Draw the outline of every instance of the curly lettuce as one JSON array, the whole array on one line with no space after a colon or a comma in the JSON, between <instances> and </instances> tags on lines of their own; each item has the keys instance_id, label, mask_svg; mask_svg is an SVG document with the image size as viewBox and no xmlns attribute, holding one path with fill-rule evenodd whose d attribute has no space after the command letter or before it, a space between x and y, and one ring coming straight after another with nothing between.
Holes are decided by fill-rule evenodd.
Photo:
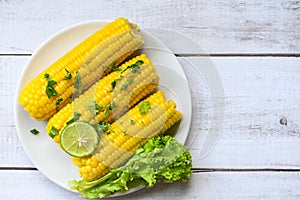
<instances>
[{"instance_id":1,"label":"curly lettuce","mask_svg":"<svg viewBox=\"0 0 300 200\"><path fill-rule=\"evenodd\" d=\"M142 185L148 188L152 188L157 181L163 180L167 183L171 183L179 180L186 182L191 175L192 159L187 147L179 143L173 137L165 135L150 139L148 141L144 146L137 150L136 154L123 166L112 170L106 175L94 181L76 180L72 180L69 184L72 190L77 190L83 197L91 199L96 198L102 198L117 193L125 192L130 189L138 187Z\"/></svg>"}]
</instances>

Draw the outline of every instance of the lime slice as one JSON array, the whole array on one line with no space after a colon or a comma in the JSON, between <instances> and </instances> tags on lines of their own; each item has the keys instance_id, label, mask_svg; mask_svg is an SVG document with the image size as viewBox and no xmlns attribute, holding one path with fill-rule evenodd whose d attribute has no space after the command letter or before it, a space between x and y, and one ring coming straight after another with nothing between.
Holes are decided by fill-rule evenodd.
<instances>
[{"instance_id":1,"label":"lime slice","mask_svg":"<svg viewBox=\"0 0 300 200\"><path fill-rule=\"evenodd\" d=\"M99 142L99 135L98 133L92 125L86 122L75 122L71 124L64 128L60 136L60 142L62 147L64 151L72 156L77 157L85 157L91 155L97 147Z\"/></svg>"}]
</instances>

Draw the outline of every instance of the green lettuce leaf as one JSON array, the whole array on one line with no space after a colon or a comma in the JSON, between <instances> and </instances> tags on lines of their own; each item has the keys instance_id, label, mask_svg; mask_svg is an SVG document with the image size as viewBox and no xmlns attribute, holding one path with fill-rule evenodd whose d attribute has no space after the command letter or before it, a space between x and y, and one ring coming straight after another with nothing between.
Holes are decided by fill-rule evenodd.
<instances>
[{"instance_id":1,"label":"green lettuce leaf","mask_svg":"<svg viewBox=\"0 0 300 200\"><path fill-rule=\"evenodd\" d=\"M186 182L191 175L192 159L187 147L178 143L173 137L165 135L150 139L148 141L142 148L138 149L135 155L123 166L112 170L106 175L99 179L92 181L78 180L72 180L69 184L71 189L79 191L82 197L93 199L94 198L102 198L119 192L123 192L142 185L149 188L153 187L154 184L161 180L167 183L171 183L179 180Z\"/></svg>"}]
</instances>

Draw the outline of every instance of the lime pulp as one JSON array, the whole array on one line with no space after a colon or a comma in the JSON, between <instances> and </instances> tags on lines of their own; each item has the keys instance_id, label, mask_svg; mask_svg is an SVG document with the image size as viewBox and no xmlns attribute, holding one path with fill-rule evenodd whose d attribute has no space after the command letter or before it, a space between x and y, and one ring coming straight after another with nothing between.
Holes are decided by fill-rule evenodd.
<instances>
[{"instance_id":1,"label":"lime pulp","mask_svg":"<svg viewBox=\"0 0 300 200\"><path fill-rule=\"evenodd\" d=\"M65 152L72 156L82 158L80 157L85 157L90 155L94 152L98 145L99 141L99 135L95 128L90 124L86 122L82 122L78 121L80 122L75 122L71 124L64 128L60 136L60 140L61 146Z\"/></svg>"}]
</instances>

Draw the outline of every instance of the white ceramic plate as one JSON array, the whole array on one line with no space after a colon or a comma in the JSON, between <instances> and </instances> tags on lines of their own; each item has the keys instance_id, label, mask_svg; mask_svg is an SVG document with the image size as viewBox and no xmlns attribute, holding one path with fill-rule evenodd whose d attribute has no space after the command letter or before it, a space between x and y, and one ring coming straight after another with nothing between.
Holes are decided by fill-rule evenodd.
<instances>
[{"instance_id":1,"label":"white ceramic plate","mask_svg":"<svg viewBox=\"0 0 300 200\"><path fill-rule=\"evenodd\" d=\"M28 62L21 76L17 87L15 103L15 121L18 134L24 149L31 160L38 170L42 172L45 176L56 184L66 189L71 191L68 185L68 180L80 179L77 171L77 167L72 164L71 157L61 150L56 143L49 138L45 130L46 122L32 119L29 115L18 102L18 97L23 87L33 78L48 66L67 52L88 36L109 22L107 21L91 21L93 22L82 23L68 28L54 35L39 47ZM184 144L187 138L191 121L191 114L192 110L190 90L183 70L176 58L164 44L153 35L146 31L142 31L145 41L141 51L146 54L155 65L161 81L159 88L164 92L167 99L172 99L177 103L177 107L183 114L183 118L177 131L175 137L180 143ZM34 128L39 130L41 134L35 135L31 134L30 130Z\"/></svg>"}]
</instances>

